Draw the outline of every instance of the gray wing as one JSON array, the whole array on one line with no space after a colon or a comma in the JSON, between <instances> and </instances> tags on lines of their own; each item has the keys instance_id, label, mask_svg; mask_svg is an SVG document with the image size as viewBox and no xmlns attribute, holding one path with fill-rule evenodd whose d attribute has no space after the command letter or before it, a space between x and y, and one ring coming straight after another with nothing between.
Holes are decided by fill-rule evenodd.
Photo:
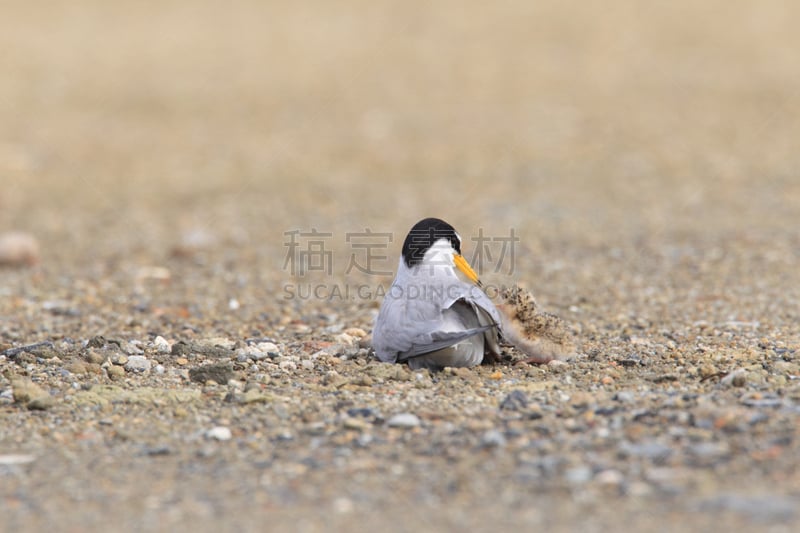
<instances>
[{"instance_id":1,"label":"gray wing","mask_svg":"<svg viewBox=\"0 0 800 533\"><path fill-rule=\"evenodd\" d=\"M379 359L386 362L404 362L410 358L451 346L463 340L486 331L498 325L500 321L499 314L489 298L479 288L464 284L447 294L453 297L443 302L419 299L392 298L391 291L386 295L378 315L373 332L373 346ZM478 307L487 313L493 323L487 324L483 321L473 327L455 326L452 320L446 320L445 312L462 300L474 307Z\"/></svg>"},{"instance_id":2,"label":"gray wing","mask_svg":"<svg viewBox=\"0 0 800 533\"><path fill-rule=\"evenodd\" d=\"M447 307L451 307L456 300L463 300L475 307L478 312L482 311L486 313L495 326L501 325L501 318L499 312L489 297L484 293L482 289L474 285L464 283L460 283L452 293L452 300L446 303Z\"/></svg>"},{"instance_id":3,"label":"gray wing","mask_svg":"<svg viewBox=\"0 0 800 533\"><path fill-rule=\"evenodd\" d=\"M391 290L386 295L380 309L373 331L373 346L379 359L386 362L397 362L399 354L408 351L416 344L425 343L421 336L436 329L441 319L441 308L432 302L424 300L410 300L394 297Z\"/></svg>"}]
</instances>

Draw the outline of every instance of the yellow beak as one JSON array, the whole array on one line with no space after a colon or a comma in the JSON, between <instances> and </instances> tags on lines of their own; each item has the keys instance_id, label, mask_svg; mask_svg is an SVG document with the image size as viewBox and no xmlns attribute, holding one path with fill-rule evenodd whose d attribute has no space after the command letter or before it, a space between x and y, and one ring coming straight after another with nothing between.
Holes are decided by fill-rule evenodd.
<instances>
[{"instance_id":1,"label":"yellow beak","mask_svg":"<svg viewBox=\"0 0 800 533\"><path fill-rule=\"evenodd\" d=\"M463 256L459 254L454 254L454 263L457 268L469 279L480 287L482 284L479 279L477 274L475 272L471 267Z\"/></svg>"}]
</instances>

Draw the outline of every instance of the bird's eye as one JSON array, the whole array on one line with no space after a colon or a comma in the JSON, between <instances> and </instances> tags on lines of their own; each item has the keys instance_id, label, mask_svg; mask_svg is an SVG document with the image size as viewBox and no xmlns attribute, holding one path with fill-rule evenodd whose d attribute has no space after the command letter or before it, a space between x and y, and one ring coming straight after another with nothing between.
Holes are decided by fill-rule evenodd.
<instances>
[{"instance_id":1,"label":"bird's eye","mask_svg":"<svg viewBox=\"0 0 800 533\"><path fill-rule=\"evenodd\" d=\"M455 233L455 237L452 241L453 246L457 253L461 254L461 245L462 241L460 235L457 233Z\"/></svg>"}]
</instances>

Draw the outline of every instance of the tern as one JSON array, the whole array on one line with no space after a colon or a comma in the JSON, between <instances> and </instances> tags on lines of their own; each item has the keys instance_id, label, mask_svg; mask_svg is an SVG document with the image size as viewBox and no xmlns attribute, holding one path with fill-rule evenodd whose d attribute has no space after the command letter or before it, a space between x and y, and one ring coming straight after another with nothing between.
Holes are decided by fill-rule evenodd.
<instances>
[{"instance_id":1,"label":"tern","mask_svg":"<svg viewBox=\"0 0 800 533\"><path fill-rule=\"evenodd\" d=\"M462 239L452 226L439 218L425 218L411 228L404 242L395 280L385 296L373 329L373 345L376 355L381 361L393 363L406 363L413 369L439 370L445 367L472 367L484 362L496 361L501 354L499 342L501 318L497 309L483 290L478 276L461 254Z\"/></svg>"}]
</instances>

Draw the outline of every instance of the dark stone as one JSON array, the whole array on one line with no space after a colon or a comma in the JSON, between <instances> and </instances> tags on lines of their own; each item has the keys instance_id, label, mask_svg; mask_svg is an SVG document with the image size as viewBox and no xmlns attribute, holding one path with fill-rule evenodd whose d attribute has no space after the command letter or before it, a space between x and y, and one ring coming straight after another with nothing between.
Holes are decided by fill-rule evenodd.
<instances>
[{"instance_id":1,"label":"dark stone","mask_svg":"<svg viewBox=\"0 0 800 533\"><path fill-rule=\"evenodd\" d=\"M203 383L212 380L220 384L226 384L229 380L233 378L234 373L233 370L229 364L213 364L190 369L189 374L191 380L196 382Z\"/></svg>"},{"instance_id":2,"label":"dark stone","mask_svg":"<svg viewBox=\"0 0 800 533\"><path fill-rule=\"evenodd\" d=\"M528 405L528 399L525 393L520 390L513 390L500 402L499 408L502 410L520 411L526 409Z\"/></svg>"},{"instance_id":3,"label":"dark stone","mask_svg":"<svg viewBox=\"0 0 800 533\"><path fill-rule=\"evenodd\" d=\"M171 348L171 355L181 356L188 355L191 351L191 345L183 341L178 341L173 344Z\"/></svg>"},{"instance_id":4,"label":"dark stone","mask_svg":"<svg viewBox=\"0 0 800 533\"><path fill-rule=\"evenodd\" d=\"M103 348L107 343L105 338L101 335L97 335L89 340L87 346L89 348Z\"/></svg>"},{"instance_id":5,"label":"dark stone","mask_svg":"<svg viewBox=\"0 0 800 533\"><path fill-rule=\"evenodd\" d=\"M366 418L376 417L380 417L380 415L375 409L367 407L361 408L351 408L347 410L347 415L353 418L359 417Z\"/></svg>"}]
</instances>

